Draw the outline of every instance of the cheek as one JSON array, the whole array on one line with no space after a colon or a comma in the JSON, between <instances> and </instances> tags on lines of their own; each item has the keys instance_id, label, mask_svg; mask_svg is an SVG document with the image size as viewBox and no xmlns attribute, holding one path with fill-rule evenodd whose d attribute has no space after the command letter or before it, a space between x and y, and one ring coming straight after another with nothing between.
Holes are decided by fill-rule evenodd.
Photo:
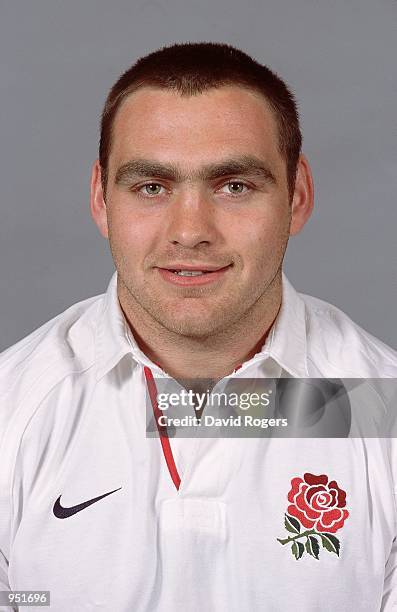
<instances>
[{"instance_id":1,"label":"cheek","mask_svg":"<svg viewBox=\"0 0 397 612\"><path fill-rule=\"evenodd\" d=\"M273 254L277 258L277 254L284 250L289 234L289 226L290 222L289 215L283 214L274 214L274 211L268 211L244 219L243 214L234 228L234 243L236 250L245 255L250 259L271 259Z\"/></svg>"},{"instance_id":2,"label":"cheek","mask_svg":"<svg viewBox=\"0 0 397 612\"><path fill-rule=\"evenodd\" d=\"M156 233L155 224L148 223L141 215L132 215L129 211L128 215L121 207L115 207L112 209L112 213L108 215L109 235L109 240L113 250L121 253L124 257L129 259L144 258L145 254L151 249L156 242Z\"/></svg>"}]
</instances>

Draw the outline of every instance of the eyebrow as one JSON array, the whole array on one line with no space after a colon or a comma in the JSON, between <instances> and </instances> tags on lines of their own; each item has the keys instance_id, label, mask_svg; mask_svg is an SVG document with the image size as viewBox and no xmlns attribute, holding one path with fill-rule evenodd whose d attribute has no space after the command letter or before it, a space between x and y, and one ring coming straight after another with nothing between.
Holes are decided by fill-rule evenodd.
<instances>
[{"instance_id":1,"label":"eyebrow","mask_svg":"<svg viewBox=\"0 0 397 612\"><path fill-rule=\"evenodd\" d=\"M184 174L178 166L174 164L164 164L151 160L138 158L130 160L119 167L116 173L115 180L115 184L128 184L132 179L150 177L177 182L181 182L185 180L198 180L209 181L228 176L256 176L262 179L269 184L277 184L276 177L268 165L258 158L254 156L243 155L236 158L227 159L219 163L213 163L205 165L196 171Z\"/></svg>"}]
</instances>

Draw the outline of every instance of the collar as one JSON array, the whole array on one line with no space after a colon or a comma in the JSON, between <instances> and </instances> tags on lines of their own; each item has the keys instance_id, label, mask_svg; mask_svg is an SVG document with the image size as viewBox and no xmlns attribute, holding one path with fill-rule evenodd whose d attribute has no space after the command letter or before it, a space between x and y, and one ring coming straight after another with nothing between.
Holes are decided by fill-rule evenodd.
<instances>
[{"instance_id":1,"label":"collar","mask_svg":"<svg viewBox=\"0 0 397 612\"><path fill-rule=\"evenodd\" d=\"M261 353L272 358L287 372L294 377L300 378L309 377L307 361L307 345L306 312L305 304L297 291L296 291L283 272L282 275L282 303L279 313L264 345L261 350Z\"/></svg>"},{"instance_id":2,"label":"collar","mask_svg":"<svg viewBox=\"0 0 397 612\"><path fill-rule=\"evenodd\" d=\"M305 311L305 306L301 298L283 272L282 277L282 302L280 310L266 341L259 352L248 362L243 366L248 366L251 361L272 357L286 372L295 377L308 377ZM125 355L130 354L135 364L140 363L147 365L152 369L158 369L139 348L130 329L120 305L117 294L117 272L115 272L110 281L100 308L96 332L96 362L97 366L96 377L100 379L118 364Z\"/></svg>"},{"instance_id":3,"label":"collar","mask_svg":"<svg viewBox=\"0 0 397 612\"><path fill-rule=\"evenodd\" d=\"M129 331L129 327L120 305L117 293L117 272L114 273L109 283L107 290L103 297L98 317L95 342L96 348L96 377L98 381L119 363L124 356L130 354L133 358L137 351L141 352L136 344L135 340L131 341L132 335Z\"/></svg>"}]
</instances>

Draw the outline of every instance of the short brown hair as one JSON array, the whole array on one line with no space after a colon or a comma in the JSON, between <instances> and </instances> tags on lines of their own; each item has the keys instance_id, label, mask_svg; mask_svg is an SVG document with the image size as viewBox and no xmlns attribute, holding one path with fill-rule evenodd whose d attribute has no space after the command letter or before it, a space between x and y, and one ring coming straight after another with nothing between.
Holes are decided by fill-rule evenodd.
<instances>
[{"instance_id":1,"label":"short brown hair","mask_svg":"<svg viewBox=\"0 0 397 612\"><path fill-rule=\"evenodd\" d=\"M105 194L108 175L108 161L111 147L113 122L118 109L125 98L140 87L151 86L177 91L182 96L191 96L199 94L209 89L229 85L237 85L258 91L265 97L274 113L279 133L279 149L286 162L289 194L291 199L294 190L297 164L302 144L302 138L296 101L286 84L266 66L262 65L245 53L227 44L208 42L175 44L153 52L141 58L120 77L111 89L106 100L101 119L99 155L103 190Z\"/></svg>"}]
</instances>

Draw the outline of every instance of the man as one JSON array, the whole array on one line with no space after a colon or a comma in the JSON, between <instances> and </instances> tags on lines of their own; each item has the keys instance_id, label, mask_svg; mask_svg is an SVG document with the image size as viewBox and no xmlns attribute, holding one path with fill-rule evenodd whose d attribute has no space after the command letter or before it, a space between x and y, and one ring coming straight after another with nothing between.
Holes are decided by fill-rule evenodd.
<instances>
[{"instance_id":1,"label":"man","mask_svg":"<svg viewBox=\"0 0 397 612\"><path fill-rule=\"evenodd\" d=\"M213 390L248 379L389 379L397 375L397 354L363 330L333 305L297 293L281 271L288 238L300 232L313 209L313 185L308 161L301 152L301 136L294 98L280 78L238 50L222 44L199 43L170 46L141 59L116 82L107 99L102 117L99 159L93 166L91 186L91 213L103 237L108 238L116 269L106 294L78 303L5 352L1 358L0 583L3 591L49 590L53 610L171 611L348 610L390 610L397 603L396 566L395 448L392 439L291 438L173 436L159 423L158 384L194 379L188 389L199 389L200 379L210 379ZM148 438L145 411L147 395L151 401L160 436ZM370 382L368 395L385 406L380 386Z\"/></svg>"}]
</instances>

